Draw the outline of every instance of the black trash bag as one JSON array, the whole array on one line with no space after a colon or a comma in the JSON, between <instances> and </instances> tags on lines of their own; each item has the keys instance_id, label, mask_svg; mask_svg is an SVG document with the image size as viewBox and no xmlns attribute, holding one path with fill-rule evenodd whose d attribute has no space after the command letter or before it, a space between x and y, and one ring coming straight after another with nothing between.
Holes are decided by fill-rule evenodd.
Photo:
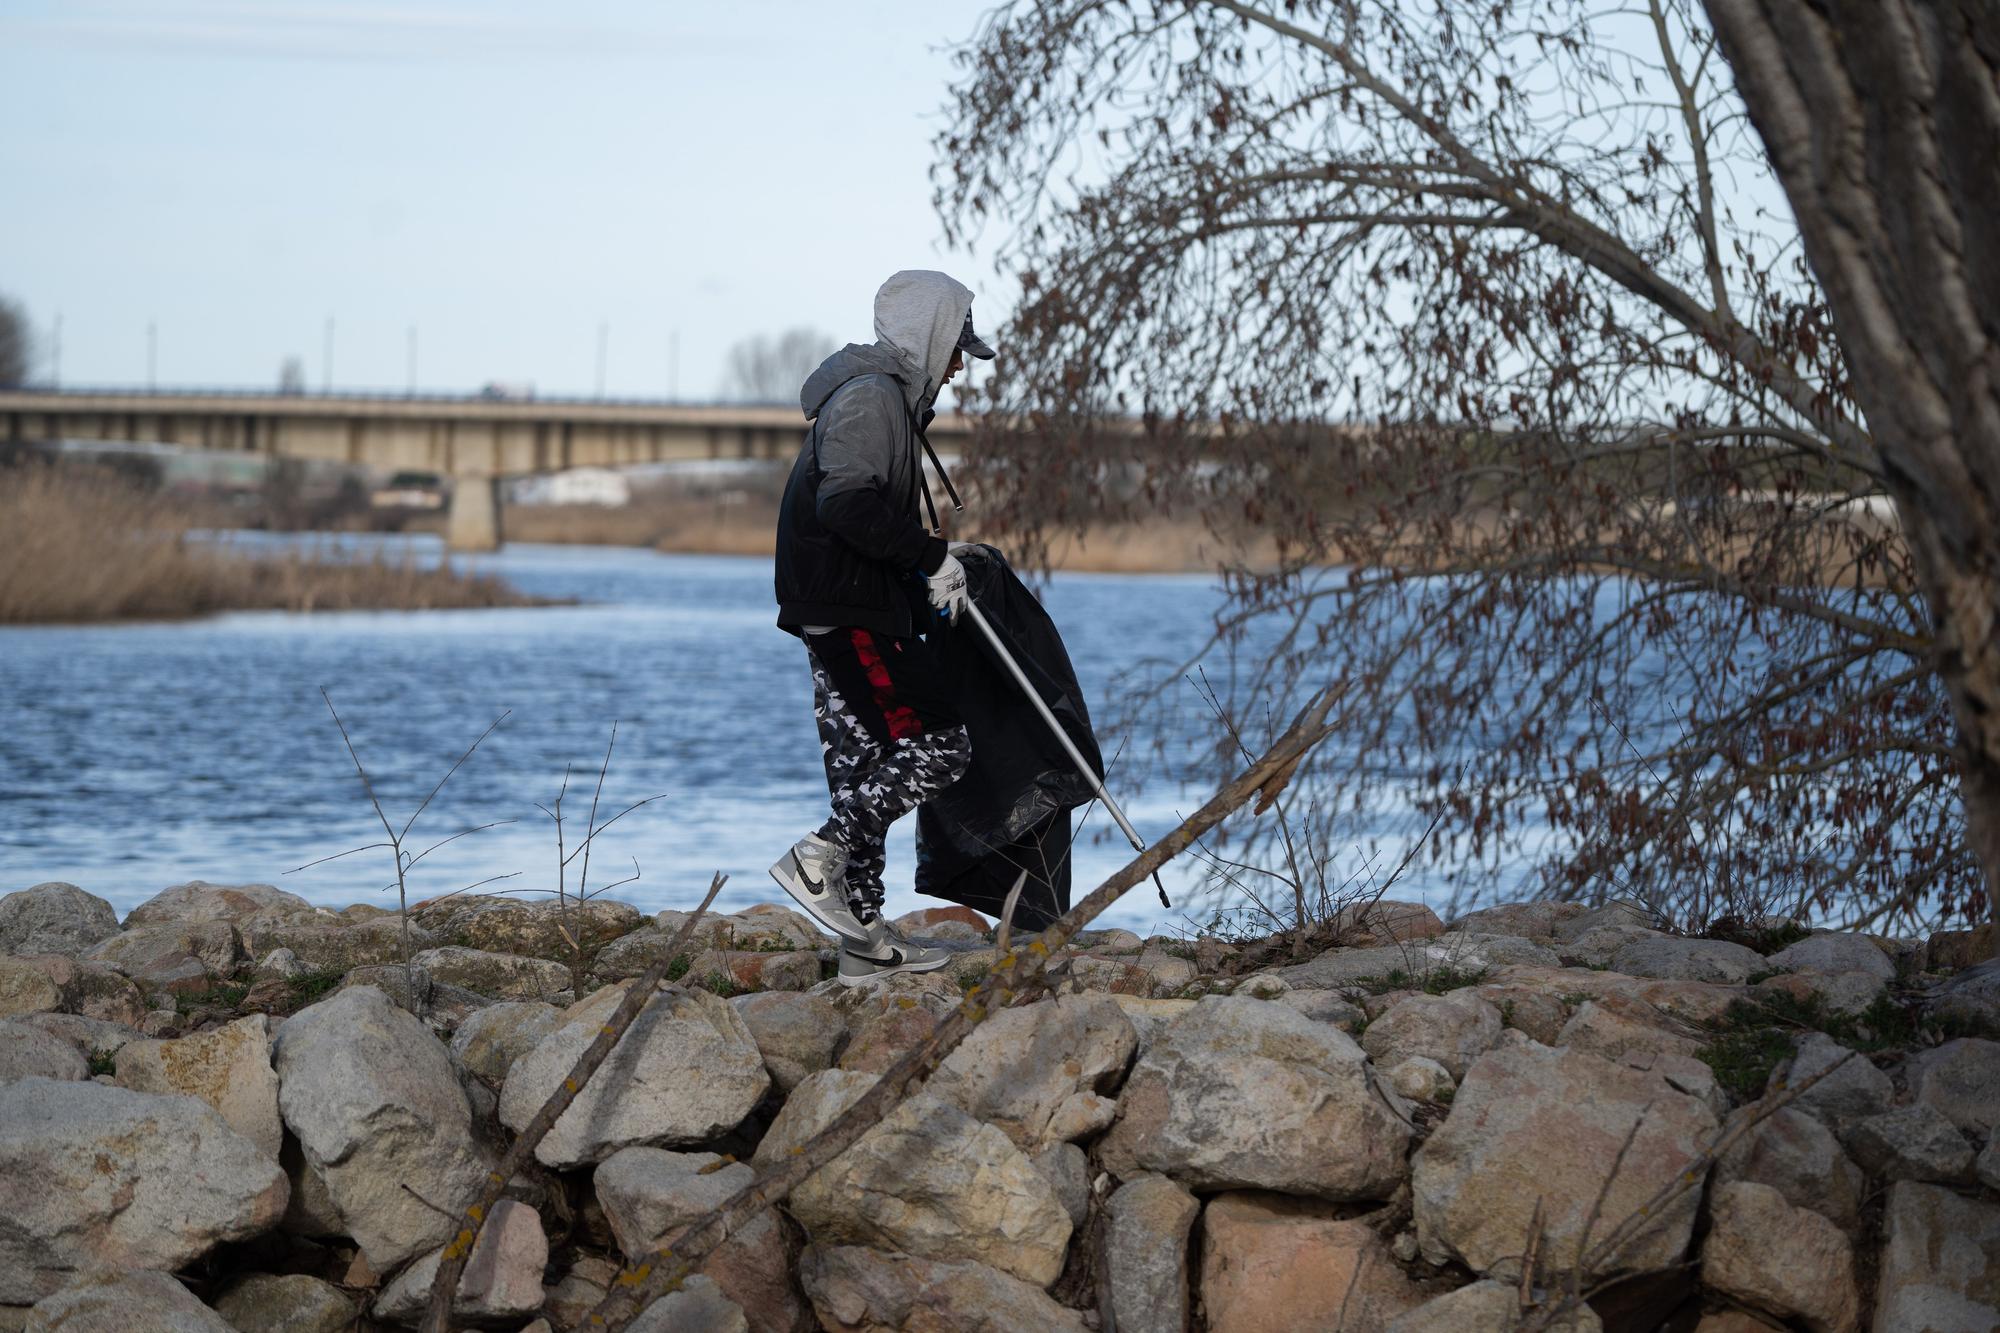
<instances>
[{"instance_id":1,"label":"black trash bag","mask_svg":"<svg viewBox=\"0 0 2000 1333\"><path fill-rule=\"evenodd\" d=\"M1016 927L1039 931L1069 909L1071 812L1095 794L968 615L954 626L941 623L929 633L943 679L954 683L958 710L969 731L973 759L962 779L918 808L915 889L921 894L959 903L997 919L1019 873L1029 873L1013 917ZM1103 773L1101 753L1065 647L1049 615L995 549L981 546L959 553L974 601L1095 772Z\"/></svg>"}]
</instances>

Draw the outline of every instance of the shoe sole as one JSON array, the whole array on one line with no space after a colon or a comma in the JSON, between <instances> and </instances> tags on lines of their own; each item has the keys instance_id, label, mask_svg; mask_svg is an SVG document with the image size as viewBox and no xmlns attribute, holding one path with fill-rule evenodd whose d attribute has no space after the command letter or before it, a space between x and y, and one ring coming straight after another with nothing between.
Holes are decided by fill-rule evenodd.
<instances>
[{"instance_id":1,"label":"shoe sole","mask_svg":"<svg viewBox=\"0 0 2000 1333\"><path fill-rule=\"evenodd\" d=\"M885 977L907 973L913 974L930 972L943 968L951 961L952 955L948 954L933 961L917 963L906 963L894 966L884 967L864 975L850 976L837 974L836 978L843 986L854 987L865 985Z\"/></svg>"},{"instance_id":2,"label":"shoe sole","mask_svg":"<svg viewBox=\"0 0 2000 1333\"><path fill-rule=\"evenodd\" d=\"M797 861L788 853L782 860L768 869L770 876L813 920L837 938L865 944L869 939L865 931L857 934L853 929L836 923L823 909L822 902L833 895L826 894L815 895L797 880L794 874Z\"/></svg>"}]
</instances>

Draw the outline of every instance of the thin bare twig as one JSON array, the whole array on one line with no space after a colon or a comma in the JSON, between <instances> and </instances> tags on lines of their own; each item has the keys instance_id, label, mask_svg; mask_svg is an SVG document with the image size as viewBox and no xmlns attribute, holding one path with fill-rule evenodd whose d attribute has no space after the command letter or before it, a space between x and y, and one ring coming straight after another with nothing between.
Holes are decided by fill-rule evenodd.
<instances>
[{"instance_id":1,"label":"thin bare twig","mask_svg":"<svg viewBox=\"0 0 2000 1333\"><path fill-rule=\"evenodd\" d=\"M456 760L405 822L400 831L392 826L382 807L370 777L326 688L322 686L320 692L331 714L373 810L382 824L388 839L387 844L369 844L374 847L388 846L392 852L396 874L394 886L398 895L398 914L405 975L405 1002L414 1013L418 1006L407 885L409 871L421 857L408 857L404 850L404 841L417 819L458 770L511 712L504 710ZM425 855L464 834L457 834L425 850ZM329 856L314 864L337 858Z\"/></svg>"}]
</instances>

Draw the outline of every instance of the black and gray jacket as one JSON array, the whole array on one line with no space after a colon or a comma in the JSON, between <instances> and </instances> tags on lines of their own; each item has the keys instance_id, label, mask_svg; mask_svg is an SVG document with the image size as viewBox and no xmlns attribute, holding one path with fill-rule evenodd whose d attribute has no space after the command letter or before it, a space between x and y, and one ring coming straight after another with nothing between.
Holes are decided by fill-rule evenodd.
<instances>
[{"instance_id":1,"label":"black and gray jacket","mask_svg":"<svg viewBox=\"0 0 2000 1333\"><path fill-rule=\"evenodd\" d=\"M797 634L806 625L857 626L896 638L916 633L927 605L921 577L937 570L948 545L924 527L918 503L923 486L919 436L966 318L973 294L943 273L906 270L886 282L875 299L876 344L850 344L827 359L801 387L801 406L812 425L788 480L778 518L774 576L779 626Z\"/></svg>"}]
</instances>

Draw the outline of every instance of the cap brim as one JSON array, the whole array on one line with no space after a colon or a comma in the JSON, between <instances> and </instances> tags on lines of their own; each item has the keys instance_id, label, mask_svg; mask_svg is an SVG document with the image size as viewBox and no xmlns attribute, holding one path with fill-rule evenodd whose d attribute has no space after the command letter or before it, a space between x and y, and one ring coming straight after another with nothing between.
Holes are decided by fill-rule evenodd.
<instances>
[{"instance_id":1,"label":"cap brim","mask_svg":"<svg viewBox=\"0 0 2000 1333\"><path fill-rule=\"evenodd\" d=\"M993 348L976 335L959 341L958 349L977 359L988 360L995 359L996 353Z\"/></svg>"}]
</instances>

